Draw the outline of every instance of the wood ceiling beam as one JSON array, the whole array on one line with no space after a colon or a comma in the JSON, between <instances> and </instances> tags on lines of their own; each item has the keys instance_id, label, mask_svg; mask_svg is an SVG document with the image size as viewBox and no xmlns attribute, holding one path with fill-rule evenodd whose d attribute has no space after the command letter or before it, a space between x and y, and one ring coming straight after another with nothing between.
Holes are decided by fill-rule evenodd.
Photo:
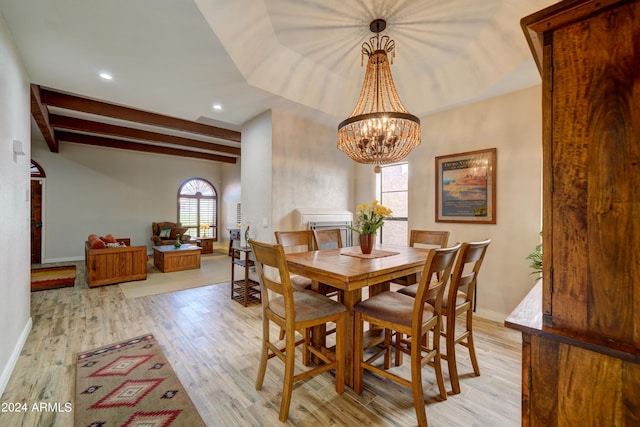
<instances>
[{"instance_id":1,"label":"wood ceiling beam","mask_svg":"<svg viewBox=\"0 0 640 427\"><path fill-rule=\"evenodd\" d=\"M181 137L126 127L114 125L82 119L51 114L49 118L49 122L54 129L61 129L69 131L83 132L105 136L119 137L121 138L172 144L187 147L202 149L239 156L241 152L240 148L234 147Z\"/></svg>"},{"instance_id":2,"label":"wood ceiling beam","mask_svg":"<svg viewBox=\"0 0 640 427\"><path fill-rule=\"evenodd\" d=\"M41 100L41 91L40 86L32 84L30 86L30 94L31 114L37 125L51 152L59 153L59 147L58 142L55 138L54 129L50 126L49 119L49 113L46 107Z\"/></svg>"},{"instance_id":3,"label":"wood ceiling beam","mask_svg":"<svg viewBox=\"0 0 640 427\"><path fill-rule=\"evenodd\" d=\"M138 143L127 141L90 135L73 133L64 131L55 131L56 138L60 141L62 141L112 148L160 154L195 158L234 164L236 163L236 158L232 157L200 152L165 147Z\"/></svg>"},{"instance_id":4,"label":"wood ceiling beam","mask_svg":"<svg viewBox=\"0 0 640 427\"><path fill-rule=\"evenodd\" d=\"M241 142L241 136L240 132L230 130L186 120L109 103L59 92L50 89L40 88L42 103L50 106L129 121L205 135L234 142Z\"/></svg>"}]
</instances>

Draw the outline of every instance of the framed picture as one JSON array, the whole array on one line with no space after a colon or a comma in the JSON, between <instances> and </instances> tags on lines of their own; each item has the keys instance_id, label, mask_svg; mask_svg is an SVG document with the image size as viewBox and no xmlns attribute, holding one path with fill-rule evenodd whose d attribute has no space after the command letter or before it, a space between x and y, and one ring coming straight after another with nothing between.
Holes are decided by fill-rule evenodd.
<instances>
[{"instance_id":1,"label":"framed picture","mask_svg":"<svg viewBox=\"0 0 640 427\"><path fill-rule=\"evenodd\" d=\"M497 152L496 148L482 150L435 157L436 183L436 222L478 223L485 224L496 224L496 160Z\"/></svg>"}]
</instances>

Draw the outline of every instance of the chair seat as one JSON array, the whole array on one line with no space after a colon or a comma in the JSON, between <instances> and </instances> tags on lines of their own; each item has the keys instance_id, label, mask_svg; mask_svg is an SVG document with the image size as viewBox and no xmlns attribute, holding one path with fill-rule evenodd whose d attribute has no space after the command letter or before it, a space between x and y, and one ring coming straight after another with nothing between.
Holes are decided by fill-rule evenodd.
<instances>
[{"instance_id":1,"label":"chair seat","mask_svg":"<svg viewBox=\"0 0 640 427\"><path fill-rule=\"evenodd\" d=\"M399 293L413 297L417 294L418 284L415 285L411 285L404 288L398 290L397 293ZM463 304L467 299L467 294L461 291L458 291L456 299L456 306ZM427 302L431 305L435 305L435 297L431 296L427 298ZM442 304L442 309L447 309L448 305L447 299L443 299ZM445 291L445 295L448 291L448 287Z\"/></svg>"},{"instance_id":2,"label":"chair seat","mask_svg":"<svg viewBox=\"0 0 640 427\"><path fill-rule=\"evenodd\" d=\"M367 316L372 317L401 325L409 328L411 327L415 298L396 292L384 292L358 303L353 310ZM430 305L425 303L423 319L425 323L435 316L434 308Z\"/></svg>"},{"instance_id":3,"label":"chair seat","mask_svg":"<svg viewBox=\"0 0 640 427\"><path fill-rule=\"evenodd\" d=\"M293 292L295 312L295 322L304 322L325 317L330 316L346 311L345 306L322 295L313 291L305 290ZM280 296L270 300L270 308L277 316L285 317L285 306L284 297Z\"/></svg>"}]
</instances>

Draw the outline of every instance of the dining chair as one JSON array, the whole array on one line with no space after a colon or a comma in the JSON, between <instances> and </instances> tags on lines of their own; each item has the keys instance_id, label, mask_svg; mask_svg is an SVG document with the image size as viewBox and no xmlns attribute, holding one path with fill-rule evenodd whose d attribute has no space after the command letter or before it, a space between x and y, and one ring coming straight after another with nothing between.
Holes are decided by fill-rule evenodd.
<instances>
[{"instance_id":1,"label":"dining chair","mask_svg":"<svg viewBox=\"0 0 640 427\"><path fill-rule=\"evenodd\" d=\"M313 234L314 247L317 250L332 248L342 248L343 246L341 229L335 228L333 229L316 229L312 230Z\"/></svg>"},{"instance_id":2,"label":"dining chair","mask_svg":"<svg viewBox=\"0 0 640 427\"><path fill-rule=\"evenodd\" d=\"M434 339L433 347L428 347L425 337L431 332L438 335L441 327L441 309L443 294L457 253L460 248L460 244L451 247L430 250L418 286L418 292L415 298L397 292L387 291L369 298L355 305L354 309L356 329L354 351L357 356L354 374L354 390L361 394L363 387L363 371L367 370L397 382L412 389L417 420L420 426L427 426L422 380L422 368L426 363L434 367L440 396L445 401L447 397L441 367L440 340ZM389 372L392 348L391 338L394 332L410 336L407 345L400 346L400 350L410 355L411 363L411 377L408 381L405 377ZM384 345L373 355L364 361L363 340L365 322L384 328ZM430 292L434 292L436 296L436 303L433 307L425 302ZM373 361L384 354L384 366L374 365ZM440 272L438 281L427 280Z\"/></svg>"},{"instance_id":3,"label":"dining chair","mask_svg":"<svg viewBox=\"0 0 640 427\"><path fill-rule=\"evenodd\" d=\"M295 230L291 231L275 231L276 242L282 245L286 253L295 252L305 252L314 250L313 234L312 230ZM341 303L341 294L338 289L325 284L315 283L309 278L302 276L291 274L291 280L294 290L300 290L311 289L324 295L330 297L336 296ZM315 328L316 336L316 343L322 343L326 339L326 335L336 332L334 328L327 329L324 327ZM284 339L285 330L281 329L279 335L280 340Z\"/></svg>"},{"instance_id":4,"label":"dining chair","mask_svg":"<svg viewBox=\"0 0 640 427\"><path fill-rule=\"evenodd\" d=\"M450 233L449 231L429 230L420 230L412 229L410 232L410 236L409 247L443 248L447 246ZM410 275L399 278L393 279L392 282L399 285L406 286L414 284L418 282L417 274Z\"/></svg>"},{"instance_id":5,"label":"dining chair","mask_svg":"<svg viewBox=\"0 0 640 427\"><path fill-rule=\"evenodd\" d=\"M316 229L312 230L313 241L315 250L335 248L341 248L343 247L341 230L337 228L333 229ZM338 301L342 303L344 300L344 292L341 290L327 285L322 284L319 285L321 292L330 297L336 296Z\"/></svg>"},{"instance_id":6,"label":"dining chair","mask_svg":"<svg viewBox=\"0 0 640 427\"><path fill-rule=\"evenodd\" d=\"M284 247L285 252L299 252L314 251L313 238L311 230L299 230L297 231L275 231L276 242ZM311 289L313 284L312 280L306 277L295 275L291 275L291 281L294 289L298 290Z\"/></svg>"},{"instance_id":7,"label":"dining chair","mask_svg":"<svg viewBox=\"0 0 640 427\"><path fill-rule=\"evenodd\" d=\"M279 420L284 423L287 419L292 395L293 384L299 381L335 368L335 382L336 392L340 394L344 393L344 363L345 351L344 346L346 309L342 304L311 290L294 290L292 285L283 247L279 244L273 245L249 239L254 254L256 266L261 284L262 302L263 333L261 357L255 388L261 390L265 375L268 360L276 356L285 363L282 397L279 415ZM337 332L335 336L335 352L325 346L316 347L310 339L310 329L329 322L336 323ZM296 330L303 334L303 358L308 360L311 354L319 360L318 365L295 375ZM270 338L270 321L285 331L285 347L279 348ZM274 280L264 273L267 265L278 272L278 280Z\"/></svg>"},{"instance_id":8,"label":"dining chair","mask_svg":"<svg viewBox=\"0 0 640 427\"><path fill-rule=\"evenodd\" d=\"M311 230L299 230L295 231L275 231L276 242L285 248L285 252L305 251L312 251L315 249L313 231ZM302 276L292 275L292 282L295 289L309 289L313 288L313 280ZM318 283L315 290L323 294L331 297L337 295L340 299L340 290L326 284Z\"/></svg>"},{"instance_id":9,"label":"dining chair","mask_svg":"<svg viewBox=\"0 0 640 427\"><path fill-rule=\"evenodd\" d=\"M445 337L446 352L441 355L447 362L452 389L454 394L460 393L459 377L457 372L456 349L457 344L467 347L475 376L480 376L473 338L473 303L478 274L484 259L486 252L491 240L487 239L483 241L463 243L459 252L446 295L442 302L442 314L446 319L446 326L440 335ZM457 317L465 312L465 320L464 331L456 336L456 329ZM412 285L401 289L397 292L407 295L413 296L417 295L418 287ZM426 301L433 305L437 303L434 297L430 297Z\"/></svg>"}]
</instances>

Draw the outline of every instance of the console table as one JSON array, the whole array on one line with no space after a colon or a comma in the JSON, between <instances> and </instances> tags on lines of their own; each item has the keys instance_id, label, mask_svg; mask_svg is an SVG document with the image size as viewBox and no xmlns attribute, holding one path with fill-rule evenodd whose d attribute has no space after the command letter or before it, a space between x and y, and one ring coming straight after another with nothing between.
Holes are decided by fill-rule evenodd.
<instances>
[{"instance_id":1,"label":"console table","mask_svg":"<svg viewBox=\"0 0 640 427\"><path fill-rule=\"evenodd\" d=\"M254 261L249 259L249 256L252 251L251 247L230 247L231 255L231 298L246 307L250 304L260 303L261 299L260 284L249 278L249 268L255 265ZM235 264L244 267L244 279L235 280Z\"/></svg>"},{"instance_id":2,"label":"console table","mask_svg":"<svg viewBox=\"0 0 640 427\"><path fill-rule=\"evenodd\" d=\"M214 238L210 237L200 237L195 240L197 245L198 246L202 248L201 254L209 254L213 253L213 246Z\"/></svg>"}]
</instances>

